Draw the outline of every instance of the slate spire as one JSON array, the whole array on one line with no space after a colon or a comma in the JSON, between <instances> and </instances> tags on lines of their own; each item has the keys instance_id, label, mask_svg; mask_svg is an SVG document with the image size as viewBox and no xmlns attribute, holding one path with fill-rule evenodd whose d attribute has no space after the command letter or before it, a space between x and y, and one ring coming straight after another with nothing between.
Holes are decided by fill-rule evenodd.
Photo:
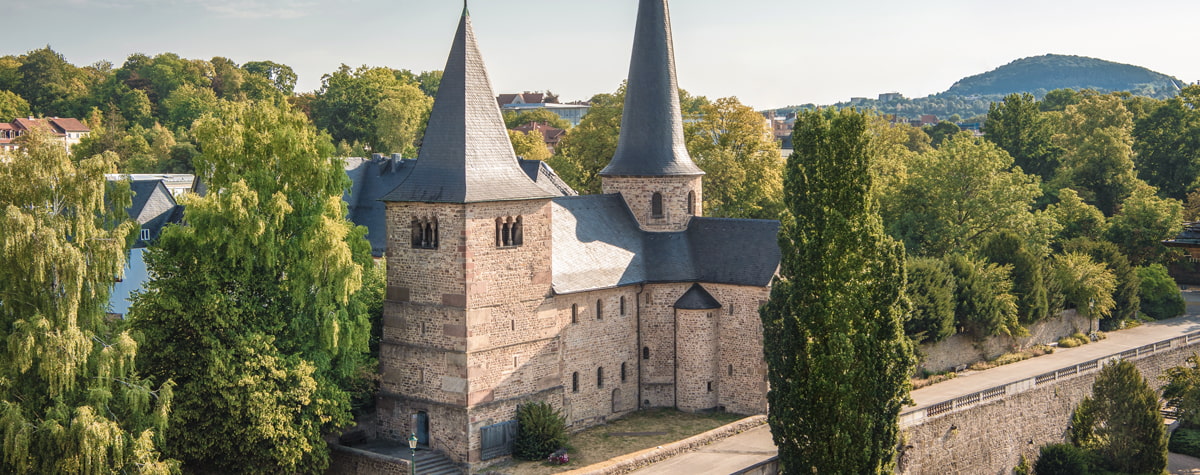
<instances>
[{"instance_id":1,"label":"slate spire","mask_svg":"<svg viewBox=\"0 0 1200 475\"><path fill-rule=\"evenodd\" d=\"M537 186L520 168L476 42L465 0L464 9L429 120L419 155L410 175L381 200L395 202L424 202L463 203L551 198L551 194Z\"/></svg>"},{"instance_id":2,"label":"slate spire","mask_svg":"<svg viewBox=\"0 0 1200 475\"><path fill-rule=\"evenodd\" d=\"M626 90L624 111L618 146L611 163L601 172L601 176L692 176L705 174L692 161L686 147L679 99L669 12L667 0L640 0L632 56Z\"/></svg>"}]
</instances>

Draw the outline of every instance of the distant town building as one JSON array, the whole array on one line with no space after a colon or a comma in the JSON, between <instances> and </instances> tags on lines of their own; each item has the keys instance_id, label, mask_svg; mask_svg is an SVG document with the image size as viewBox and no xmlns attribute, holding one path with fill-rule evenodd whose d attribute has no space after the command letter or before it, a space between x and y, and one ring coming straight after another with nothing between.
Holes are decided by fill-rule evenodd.
<instances>
[{"instance_id":1,"label":"distant town building","mask_svg":"<svg viewBox=\"0 0 1200 475\"><path fill-rule=\"evenodd\" d=\"M565 130L557 128L544 124L536 122L522 125L512 129L512 130L526 134L535 131L542 135L543 139L551 153L553 153L562 139L566 134Z\"/></svg>"},{"instance_id":2,"label":"distant town building","mask_svg":"<svg viewBox=\"0 0 1200 475\"><path fill-rule=\"evenodd\" d=\"M75 118L60 118L54 117L41 119L29 118L19 118L9 123L0 123L0 152L17 150L19 146L14 142L16 138L35 128L41 128L49 131L55 136L62 140L65 148L69 149L90 133L90 129Z\"/></svg>"},{"instance_id":3,"label":"distant town building","mask_svg":"<svg viewBox=\"0 0 1200 475\"><path fill-rule=\"evenodd\" d=\"M547 93L524 92L519 94L501 94L496 98L503 112L512 111L519 112L536 109L546 109L553 112L574 126L578 125L591 108L590 104L583 101L577 101L565 104L559 103L558 96Z\"/></svg>"}]
</instances>

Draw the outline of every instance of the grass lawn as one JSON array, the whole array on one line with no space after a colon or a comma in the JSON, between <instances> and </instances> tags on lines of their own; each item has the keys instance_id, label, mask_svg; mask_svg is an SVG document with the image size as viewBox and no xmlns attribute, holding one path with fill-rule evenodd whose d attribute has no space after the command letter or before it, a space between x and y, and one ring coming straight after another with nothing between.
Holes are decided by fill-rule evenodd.
<instances>
[{"instance_id":1,"label":"grass lawn","mask_svg":"<svg viewBox=\"0 0 1200 475\"><path fill-rule=\"evenodd\" d=\"M703 414L684 413L673 409L653 409L634 413L615 421L570 435L570 444L573 448L569 453L570 463L553 467L545 462L508 461L485 469L480 473L498 472L510 475L537 475L558 473L583 467L619 456L678 441L739 420L746 416L720 412Z\"/></svg>"}]
</instances>

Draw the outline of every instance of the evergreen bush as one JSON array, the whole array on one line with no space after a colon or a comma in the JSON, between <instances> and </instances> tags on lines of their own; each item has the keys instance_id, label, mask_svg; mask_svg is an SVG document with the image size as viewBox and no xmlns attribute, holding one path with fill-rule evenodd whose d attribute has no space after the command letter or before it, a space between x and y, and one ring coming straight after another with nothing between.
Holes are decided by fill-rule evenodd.
<instances>
[{"instance_id":1,"label":"evergreen bush","mask_svg":"<svg viewBox=\"0 0 1200 475\"><path fill-rule=\"evenodd\" d=\"M1194 457L1200 457L1200 429L1192 428L1184 428L1182 427L1175 430L1170 437L1168 448L1169 452L1187 455Z\"/></svg>"},{"instance_id":2,"label":"evergreen bush","mask_svg":"<svg viewBox=\"0 0 1200 475\"><path fill-rule=\"evenodd\" d=\"M1157 320L1175 317L1183 314L1186 309L1186 303L1176 282L1169 276L1166 268L1160 264L1153 264L1149 266L1137 268L1137 274L1141 282L1139 291L1141 311L1150 317Z\"/></svg>"},{"instance_id":3,"label":"evergreen bush","mask_svg":"<svg viewBox=\"0 0 1200 475\"><path fill-rule=\"evenodd\" d=\"M1041 475L1051 474L1056 475L1084 475L1089 473L1089 456L1085 450L1069 444L1050 444L1041 447L1039 457L1034 466L1034 473Z\"/></svg>"},{"instance_id":4,"label":"evergreen bush","mask_svg":"<svg viewBox=\"0 0 1200 475\"><path fill-rule=\"evenodd\" d=\"M517 458L525 460L544 460L552 453L567 446L567 436L565 419L560 412L547 403L543 402L535 402L520 405L517 412L518 424L517 437L515 443L514 454Z\"/></svg>"}]
</instances>

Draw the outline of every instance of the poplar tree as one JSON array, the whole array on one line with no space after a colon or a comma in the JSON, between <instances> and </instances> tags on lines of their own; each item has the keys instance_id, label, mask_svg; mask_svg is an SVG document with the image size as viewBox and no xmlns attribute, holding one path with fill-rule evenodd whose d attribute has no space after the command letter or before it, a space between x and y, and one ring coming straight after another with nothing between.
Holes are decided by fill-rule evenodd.
<instances>
[{"instance_id":1,"label":"poplar tree","mask_svg":"<svg viewBox=\"0 0 1200 475\"><path fill-rule=\"evenodd\" d=\"M341 194L349 181L327 135L319 134L301 113L273 103L220 103L216 113L199 119L192 129L203 151L195 163L210 191L204 198L186 198L185 226L167 227L146 258L153 278L129 311L135 327L145 335L145 367L153 376L172 379L178 384L176 410L172 413L167 452L183 460L188 470L227 473L322 473L329 463L328 449L321 435L350 422L350 396L346 390L360 373L373 371L366 356L371 324L359 293L365 266L372 266L363 228L349 224Z\"/></svg>"},{"instance_id":2,"label":"poplar tree","mask_svg":"<svg viewBox=\"0 0 1200 475\"><path fill-rule=\"evenodd\" d=\"M784 200L787 209L779 239L783 258L780 273L773 285L769 302L761 309L770 386L768 419L784 470L789 473L878 473L890 471L897 441L899 409L908 398L909 378L915 365L912 346L903 329L905 278L903 245L885 235L874 197L867 118L859 112L842 110L801 113L794 134L795 151L788 160L784 184Z\"/></svg>"},{"instance_id":3,"label":"poplar tree","mask_svg":"<svg viewBox=\"0 0 1200 475\"><path fill-rule=\"evenodd\" d=\"M69 473L92 474L125 473L172 473L178 464L161 458L158 449L171 403L170 383L154 388L135 371L134 360L139 346L118 321L110 321L105 313L111 286L123 271L127 242L137 223L116 217L130 202L128 186L109 186L103 174L115 171L118 156L110 152L73 163L60 141L37 128L20 138L21 149L10 156L0 151L0 343L0 414L0 438L3 442L0 473Z\"/></svg>"}]
</instances>

